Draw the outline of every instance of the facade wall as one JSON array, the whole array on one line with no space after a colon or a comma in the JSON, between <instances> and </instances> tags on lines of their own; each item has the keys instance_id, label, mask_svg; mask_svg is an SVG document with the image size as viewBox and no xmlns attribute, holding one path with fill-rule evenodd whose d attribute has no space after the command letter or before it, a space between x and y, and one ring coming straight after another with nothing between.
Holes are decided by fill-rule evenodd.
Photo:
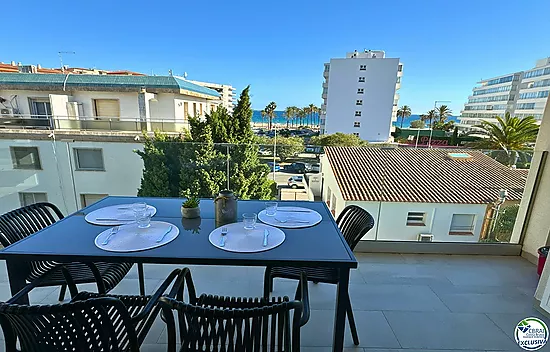
<instances>
[{"instance_id":1,"label":"facade wall","mask_svg":"<svg viewBox=\"0 0 550 352\"><path fill-rule=\"evenodd\" d=\"M46 193L48 201L55 204L66 214L73 212L81 208L80 194L102 194L128 196L135 196L139 187L143 168L142 159L132 150L137 149L143 150L143 146L139 143L105 142L56 141L32 140L3 140L0 143L0 214L12 210L21 206L19 192ZM14 169L9 146L38 146L42 170L28 170ZM105 171L77 171L75 165L74 148L102 148Z\"/></svg>"},{"instance_id":2,"label":"facade wall","mask_svg":"<svg viewBox=\"0 0 550 352\"><path fill-rule=\"evenodd\" d=\"M326 109L325 124L322 128L325 134L340 132L349 134L358 132L361 139L371 141L388 141L390 137L393 109L398 73L399 59L383 59L352 58L348 59L331 59L328 80L328 88L326 88ZM355 111L361 111L361 117L355 117ZM360 65L367 65L367 70L360 70ZM359 77L365 77L365 83L359 82ZM356 100L362 100L362 105L356 105ZM360 122L360 127L354 127L354 122ZM358 94L358 88L363 89L363 94Z\"/></svg>"},{"instance_id":3,"label":"facade wall","mask_svg":"<svg viewBox=\"0 0 550 352\"><path fill-rule=\"evenodd\" d=\"M323 201L327 202L329 192L331 196L329 208L335 210L335 218L348 205L357 205L367 210L375 220L375 227L364 236L363 240L413 241L417 241L419 233L427 233L435 235L433 241L442 242L478 242L480 237L486 213L487 205L481 204L456 204L422 203L407 203L348 201L344 200L326 156L321 156L321 167L323 178ZM471 214L475 215L474 235L449 235L453 214ZM426 212L425 226L407 226L407 218L408 212Z\"/></svg>"}]
</instances>

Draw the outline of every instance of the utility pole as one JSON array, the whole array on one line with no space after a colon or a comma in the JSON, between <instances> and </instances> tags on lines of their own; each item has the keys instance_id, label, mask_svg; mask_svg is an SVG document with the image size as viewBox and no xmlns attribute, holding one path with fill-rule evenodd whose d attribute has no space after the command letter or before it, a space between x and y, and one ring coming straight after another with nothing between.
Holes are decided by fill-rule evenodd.
<instances>
[{"instance_id":1,"label":"utility pole","mask_svg":"<svg viewBox=\"0 0 550 352\"><path fill-rule=\"evenodd\" d=\"M430 127L430 134L428 144L428 148L432 147L431 146L431 143L433 131L433 121L432 124ZM434 110L438 109L437 108L437 104L440 103L449 103L452 101L436 101L438 100L434 101Z\"/></svg>"},{"instance_id":2,"label":"utility pole","mask_svg":"<svg viewBox=\"0 0 550 352\"><path fill-rule=\"evenodd\" d=\"M73 51L59 51L58 54L60 62L62 72L63 72L64 74L65 70L63 63L63 59L62 55L65 54L77 54Z\"/></svg>"}]
</instances>

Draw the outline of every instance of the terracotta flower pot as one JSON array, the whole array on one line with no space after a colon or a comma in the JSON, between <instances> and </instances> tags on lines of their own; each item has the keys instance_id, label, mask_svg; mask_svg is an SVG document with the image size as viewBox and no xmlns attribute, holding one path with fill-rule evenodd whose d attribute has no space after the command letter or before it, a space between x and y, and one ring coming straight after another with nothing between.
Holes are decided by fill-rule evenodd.
<instances>
[{"instance_id":1,"label":"terracotta flower pot","mask_svg":"<svg viewBox=\"0 0 550 352\"><path fill-rule=\"evenodd\" d=\"M187 208L181 207L181 213L183 218L192 219L200 217L200 209L199 207L193 208Z\"/></svg>"}]
</instances>

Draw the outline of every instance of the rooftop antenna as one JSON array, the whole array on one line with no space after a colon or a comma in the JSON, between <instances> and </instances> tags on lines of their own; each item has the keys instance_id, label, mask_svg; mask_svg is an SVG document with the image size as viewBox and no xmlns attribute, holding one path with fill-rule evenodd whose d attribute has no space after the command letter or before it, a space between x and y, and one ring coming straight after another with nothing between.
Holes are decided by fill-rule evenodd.
<instances>
[{"instance_id":1,"label":"rooftop antenna","mask_svg":"<svg viewBox=\"0 0 550 352\"><path fill-rule=\"evenodd\" d=\"M187 74L188 76L187 72L184 72L183 76L185 77L183 78L187 78Z\"/></svg>"},{"instance_id":2,"label":"rooftop antenna","mask_svg":"<svg viewBox=\"0 0 550 352\"><path fill-rule=\"evenodd\" d=\"M77 54L73 51L59 51L58 54L60 61L61 69L63 73L65 72L65 68L64 68L62 55L65 54Z\"/></svg>"},{"instance_id":3,"label":"rooftop antenna","mask_svg":"<svg viewBox=\"0 0 550 352\"><path fill-rule=\"evenodd\" d=\"M173 75L173 71L170 69L168 70L169 76L172 76Z\"/></svg>"}]
</instances>

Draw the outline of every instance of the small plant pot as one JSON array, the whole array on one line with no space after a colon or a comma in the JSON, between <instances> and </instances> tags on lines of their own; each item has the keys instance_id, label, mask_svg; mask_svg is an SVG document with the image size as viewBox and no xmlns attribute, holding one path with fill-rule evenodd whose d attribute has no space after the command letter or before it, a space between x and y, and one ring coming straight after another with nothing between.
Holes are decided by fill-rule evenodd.
<instances>
[{"instance_id":1,"label":"small plant pot","mask_svg":"<svg viewBox=\"0 0 550 352\"><path fill-rule=\"evenodd\" d=\"M200 217L200 209L199 207L193 208L187 208L181 207L181 213L183 218L192 219Z\"/></svg>"}]
</instances>

